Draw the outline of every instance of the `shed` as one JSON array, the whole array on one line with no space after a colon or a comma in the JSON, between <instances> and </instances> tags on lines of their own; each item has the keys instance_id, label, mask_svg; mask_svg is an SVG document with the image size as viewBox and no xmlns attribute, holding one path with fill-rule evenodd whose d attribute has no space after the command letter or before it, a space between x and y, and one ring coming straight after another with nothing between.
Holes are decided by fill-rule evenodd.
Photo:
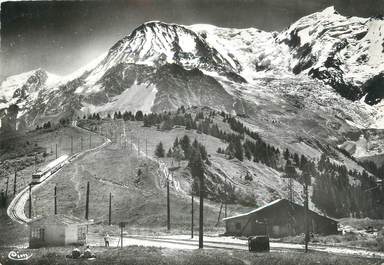
<instances>
[{"instance_id":1,"label":"shed","mask_svg":"<svg viewBox=\"0 0 384 265\"><path fill-rule=\"evenodd\" d=\"M28 223L30 229L29 244L29 248L36 248L46 246L53 246L76 245L82 245L86 243L87 225L89 222L76 217L60 214L55 215L45 216L33 219Z\"/></svg>"},{"instance_id":2,"label":"shed","mask_svg":"<svg viewBox=\"0 0 384 265\"><path fill-rule=\"evenodd\" d=\"M226 229L226 235L241 236L269 235L271 237L281 237L298 235L305 232L304 211L304 207L300 205L285 199L279 199L272 202L250 212L226 218L224 218ZM337 234L337 221L309 210L308 213L308 217L309 231L315 234L328 235L333 234Z\"/></svg>"}]
</instances>

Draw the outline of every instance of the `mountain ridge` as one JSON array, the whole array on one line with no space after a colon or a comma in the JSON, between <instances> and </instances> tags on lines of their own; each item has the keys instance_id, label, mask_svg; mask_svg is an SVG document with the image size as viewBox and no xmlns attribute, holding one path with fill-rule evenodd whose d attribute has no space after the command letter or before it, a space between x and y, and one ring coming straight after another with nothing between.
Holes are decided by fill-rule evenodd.
<instances>
[{"instance_id":1,"label":"mountain ridge","mask_svg":"<svg viewBox=\"0 0 384 265\"><path fill-rule=\"evenodd\" d=\"M380 105L382 95L377 88L383 82L382 78L384 55L373 57L379 44L377 38L384 29L380 18L368 18L346 17L339 14L332 6L322 11L303 17L281 32L265 32L255 28L239 29L222 28L211 25L198 24L187 26L157 21L149 21L136 28L132 33L115 43L107 53L74 74L66 77L57 77L56 82L50 85L40 84L44 91L39 102L55 102L60 104L59 96L68 95L68 91L72 91L71 98L77 98L79 109L68 111L71 113L99 111L107 112L116 110L114 105L119 105L119 111L126 102L127 110L137 110L141 108L150 111L176 109L178 104L201 104L208 95L202 88L208 85L207 81L212 78L216 80L217 93L228 94L241 101L250 101L242 93L249 85L257 89L265 80L274 79L304 81L309 78L322 81L316 86L328 93L326 87L330 86L343 97L353 101L363 100L370 105ZM174 80L169 85L177 91L184 91L177 100L170 100L176 95L168 95L169 100L159 108L155 107L156 94L165 95L158 87L161 80ZM4 109L9 103L21 105L27 109L44 108L44 106L36 106L37 98L27 103L12 92L12 100L3 98L1 105ZM192 96L196 99L190 102L191 95L181 87L181 83L187 84L193 78L194 68L201 72L202 82L193 82L189 89L203 92ZM214 100L212 107L234 113L244 114L245 107L223 107L219 99ZM135 95L146 103L141 105L131 99L123 98L130 93L122 93L134 85ZM186 83L172 77L185 70ZM375 116L379 111L375 108L362 107L364 111ZM39 123L39 117L34 117L27 120ZM25 80L20 80L19 88L25 85ZM169 71L159 71L165 67ZM176 64L182 68L171 67ZM5 81L1 86L3 93ZM59 92L49 94L50 90ZM121 69L124 64L128 69ZM361 71L358 76L355 71ZM161 73L167 76L161 78ZM128 79L126 75L134 77ZM146 87L153 87L149 91ZM23 114L29 115L26 110Z\"/></svg>"}]
</instances>

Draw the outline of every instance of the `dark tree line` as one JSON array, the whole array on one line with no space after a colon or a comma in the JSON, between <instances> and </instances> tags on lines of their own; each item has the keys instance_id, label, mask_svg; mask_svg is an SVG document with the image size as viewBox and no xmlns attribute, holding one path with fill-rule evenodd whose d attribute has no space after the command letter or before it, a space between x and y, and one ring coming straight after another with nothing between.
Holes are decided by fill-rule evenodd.
<instances>
[{"instance_id":1,"label":"dark tree line","mask_svg":"<svg viewBox=\"0 0 384 265\"><path fill-rule=\"evenodd\" d=\"M134 114L130 112L120 113L115 113L114 118L128 120L142 120L146 127L154 126L162 130L169 130L177 126L185 126L185 130L195 130L199 133L205 133L221 140L228 145L224 148L219 148L216 152L225 154L228 159L248 160L264 164L287 175L291 175L298 181L303 183L304 172L311 167L310 174L314 179L312 199L316 206L330 216L341 217L352 215L358 217L366 216L379 217L374 215L384 211L378 209L380 202L384 203L383 192L378 190L366 192L376 185L366 171L360 172L348 170L346 166L331 162L324 152L317 164L305 156L290 152L287 148L283 152L276 147L264 141L257 132L253 132L235 117L225 113L212 111L207 114L198 111L194 116L181 107L174 113L169 112L144 114L142 112ZM172 147L166 151L160 142L156 149L156 155L160 157L174 157L176 161L187 160L189 169L193 164L191 158L196 159L197 153L201 160L209 164L208 156L204 146L196 141L191 142L190 138L186 135L180 139L176 138ZM377 176L383 175L384 167L377 167L374 163L364 162L362 164L368 171ZM221 130L212 118L219 114L229 126L233 132ZM246 175L246 181L252 181L252 176ZM196 191L197 183L193 182L193 190Z\"/></svg>"},{"instance_id":2,"label":"dark tree line","mask_svg":"<svg viewBox=\"0 0 384 265\"><path fill-rule=\"evenodd\" d=\"M317 174L313 188L313 195L312 200L319 208L329 215L336 217L345 217L351 215L355 217L361 217L368 216L372 218L382 218L382 214L383 208L382 204L384 200L383 192L378 189L373 189L376 185L374 179L365 171L360 173L355 170L348 170L345 165L339 165L331 162L329 158L323 153L317 165ZM350 178L357 182L356 184L351 184Z\"/></svg>"}]
</instances>

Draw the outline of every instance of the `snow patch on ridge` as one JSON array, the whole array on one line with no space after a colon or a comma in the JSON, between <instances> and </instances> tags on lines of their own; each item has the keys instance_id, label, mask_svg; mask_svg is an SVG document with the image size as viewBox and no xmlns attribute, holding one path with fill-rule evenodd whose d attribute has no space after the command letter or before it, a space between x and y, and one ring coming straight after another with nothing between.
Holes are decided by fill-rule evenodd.
<instances>
[{"instance_id":1,"label":"snow patch on ridge","mask_svg":"<svg viewBox=\"0 0 384 265\"><path fill-rule=\"evenodd\" d=\"M123 112L127 110L134 111L134 112L140 110L145 113L149 113L154 103L157 92L156 86L149 84L139 84L135 83L135 84L128 88L121 94L112 98L109 102L101 106L96 106L91 104L85 103L81 110L86 113L105 113L119 111Z\"/></svg>"}]
</instances>

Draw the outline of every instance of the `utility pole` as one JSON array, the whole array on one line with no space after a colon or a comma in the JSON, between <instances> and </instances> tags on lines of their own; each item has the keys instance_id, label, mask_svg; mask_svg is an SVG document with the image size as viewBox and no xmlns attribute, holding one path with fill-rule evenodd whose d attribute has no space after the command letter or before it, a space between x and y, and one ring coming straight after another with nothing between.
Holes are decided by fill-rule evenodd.
<instances>
[{"instance_id":1,"label":"utility pole","mask_svg":"<svg viewBox=\"0 0 384 265\"><path fill-rule=\"evenodd\" d=\"M31 220L32 216L32 183L30 183L29 186L29 217Z\"/></svg>"},{"instance_id":2,"label":"utility pole","mask_svg":"<svg viewBox=\"0 0 384 265\"><path fill-rule=\"evenodd\" d=\"M111 216L112 212L111 209L112 199L112 195L110 191L109 198L109 222L108 222L110 226L111 224Z\"/></svg>"},{"instance_id":3,"label":"utility pole","mask_svg":"<svg viewBox=\"0 0 384 265\"><path fill-rule=\"evenodd\" d=\"M85 219L88 220L89 216L89 200L90 188L90 184L88 180L87 184L86 199L86 204L85 215Z\"/></svg>"},{"instance_id":4,"label":"utility pole","mask_svg":"<svg viewBox=\"0 0 384 265\"><path fill-rule=\"evenodd\" d=\"M81 135L81 152L83 149L83 137Z\"/></svg>"},{"instance_id":5,"label":"utility pole","mask_svg":"<svg viewBox=\"0 0 384 265\"><path fill-rule=\"evenodd\" d=\"M170 231L170 201L169 184L169 174L167 177L167 230Z\"/></svg>"},{"instance_id":6,"label":"utility pole","mask_svg":"<svg viewBox=\"0 0 384 265\"><path fill-rule=\"evenodd\" d=\"M57 187L55 184L54 191L54 213L56 216L57 212Z\"/></svg>"},{"instance_id":7,"label":"utility pole","mask_svg":"<svg viewBox=\"0 0 384 265\"><path fill-rule=\"evenodd\" d=\"M9 176L7 176L6 187L6 191L5 192L7 198L8 195L9 181Z\"/></svg>"},{"instance_id":8,"label":"utility pole","mask_svg":"<svg viewBox=\"0 0 384 265\"><path fill-rule=\"evenodd\" d=\"M289 159L285 167L285 173L284 178L287 178L288 180L288 187L287 185L288 192L288 196L287 196L289 201L294 202L294 194L293 179L297 177L297 173L294 166L291 165Z\"/></svg>"},{"instance_id":9,"label":"utility pole","mask_svg":"<svg viewBox=\"0 0 384 265\"><path fill-rule=\"evenodd\" d=\"M36 172L37 162L37 156L35 152L34 159L34 172Z\"/></svg>"},{"instance_id":10,"label":"utility pole","mask_svg":"<svg viewBox=\"0 0 384 265\"><path fill-rule=\"evenodd\" d=\"M91 148L92 142L92 136L90 133L89 144L89 148Z\"/></svg>"},{"instance_id":11,"label":"utility pole","mask_svg":"<svg viewBox=\"0 0 384 265\"><path fill-rule=\"evenodd\" d=\"M288 197L289 201L294 202L293 187L293 178L291 177L289 177L288 182Z\"/></svg>"},{"instance_id":12,"label":"utility pole","mask_svg":"<svg viewBox=\"0 0 384 265\"><path fill-rule=\"evenodd\" d=\"M133 145L132 147L133 143L133 137L131 133L131 154L133 150Z\"/></svg>"},{"instance_id":13,"label":"utility pole","mask_svg":"<svg viewBox=\"0 0 384 265\"><path fill-rule=\"evenodd\" d=\"M7 175L6 187L5 196L5 206L7 206L8 196L8 192L9 180L9 176Z\"/></svg>"},{"instance_id":14,"label":"utility pole","mask_svg":"<svg viewBox=\"0 0 384 265\"><path fill-rule=\"evenodd\" d=\"M311 174L310 176L311 169L309 165L306 165L303 170L302 178L303 177L302 182L303 180L304 195L305 199L304 204L304 214L305 234L305 251L307 254L308 250L308 244L310 239L309 230L308 213L309 203L308 186L310 185L311 181Z\"/></svg>"},{"instance_id":15,"label":"utility pole","mask_svg":"<svg viewBox=\"0 0 384 265\"><path fill-rule=\"evenodd\" d=\"M73 154L73 136L71 136L71 154Z\"/></svg>"},{"instance_id":16,"label":"utility pole","mask_svg":"<svg viewBox=\"0 0 384 265\"><path fill-rule=\"evenodd\" d=\"M17 195L16 194L17 188L17 170L15 170L14 175L14 189L13 196Z\"/></svg>"},{"instance_id":17,"label":"utility pole","mask_svg":"<svg viewBox=\"0 0 384 265\"><path fill-rule=\"evenodd\" d=\"M225 174L225 184L224 191L225 189L224 196L224 204L225 202L224 206L225 204L224 211L224 218L228 217L227 216L227 177Z\"/></svg>"},{"instance_id":18,"label":"utility pole","mask_svg":"<svg viewBox=\"0 0 384 265\"><path fill-rule=\"evenodd\" d=\"M55 145L55 146L56 160L58 157L58 155L57 148L58 150L57 146L57 142Z\"/></svg>"},{"instance_id":19,"label":"utility pole","mask_svg":"<svg viewBox=\"0 0 384 265\"><path fill-rule=\"evenodd\" d=\"M195 237L194 236L194 197L193 192L192 190L191 201L191 238Z\"/></svg>"},{"instance_id":20,"label":"utility pole","mask_svg":"<svg viewBox=\"0 0 384 265\"><path fill-rule=\"evenodd\" d=\"M199 209L200 207L199 222L199 249L202 249L203 247L203 228L204 224L203 217L203 212L204 206L203 208L204 200L204 174L203 172L200 176L200 187L199 191L200 201Z\"/></svg>"},{"instance_id":21,"label":"utility pole","mask_svg":"<svg viewBox=\"0 0 384 265\"><path fill-rule=\"evenodd\" d=\"M308 252L309 235L308 218L308 186L305 182L304 187L304 191L305 199L304 206L305 230L305 252Z\"/></svg>"},{"instance_id":22,"label":"utility pole","mask_svg":"<svg viewBox=\"0 0 384 265\"><path fill-rule=\"evenodd\" d=\"M138 139L137 151L137 155L139 159L140 153L139 155L140 151L140 139L138 136L137 140Z\"/></svg>"}]
</instances>

